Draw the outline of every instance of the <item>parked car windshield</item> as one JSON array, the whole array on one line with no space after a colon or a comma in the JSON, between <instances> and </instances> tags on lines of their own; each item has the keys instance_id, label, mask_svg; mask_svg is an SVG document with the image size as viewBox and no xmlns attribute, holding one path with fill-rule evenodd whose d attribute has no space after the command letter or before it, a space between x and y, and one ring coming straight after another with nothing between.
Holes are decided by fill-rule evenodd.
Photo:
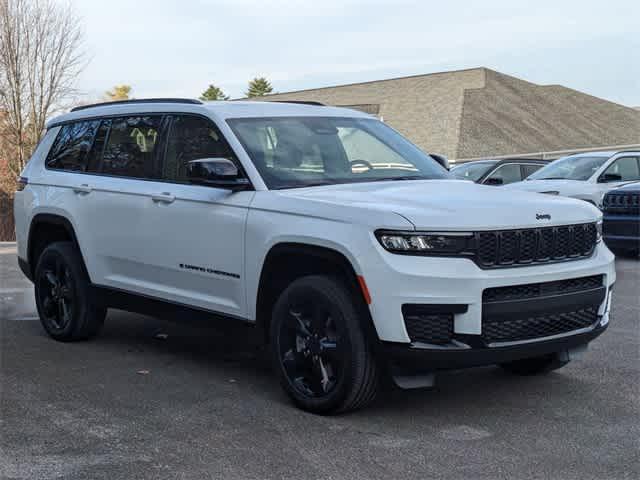
<instances>
[{"instance_id":1,"label":"parked car windshield","mask_svg":"<svg viewBox=\"0 0 640 480\"><path fill-rule=\"evenodd\" d=\"M392 180L407 180L452 178L449 173L437 162L383 123L375 119L330 117L262 117L229 119L228 123L252 160L268 188L277 189L346 183Z\"/></svg>"},{"instance_id":2,"label":"parked car windshield","mask_svg":"<svg viewBox=\"0 0 640 480\"><path fill-rule=\"evenodd\" d=\"M542 168L528 177L526 180L547 180L560 179L579 180L586 181L604 164L608 157L604 156L572 156L559 159Z\"/></svg>"},{"instance_id":3,"label":"parked car windshield","mask_svg":"<svg viewBox=\"0 0 640 480\"><path fill-rule=\"evenodd\" d=\"M482 162L476 161L455 166L451 171L452 175L456 178L477 182L491 167L497 163L497 161L484 161Z\"/></svg>"}]
</instances>

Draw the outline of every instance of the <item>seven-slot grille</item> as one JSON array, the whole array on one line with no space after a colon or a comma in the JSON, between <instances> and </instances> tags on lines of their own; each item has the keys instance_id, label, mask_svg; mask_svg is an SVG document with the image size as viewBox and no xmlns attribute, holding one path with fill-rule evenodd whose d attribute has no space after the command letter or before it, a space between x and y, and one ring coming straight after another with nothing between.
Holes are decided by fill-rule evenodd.
<instances>
[{"instance_id":1,"label":"seven-slot grille","mask_svg":"<svg viewBox=\"0 0 640 480\"><path fill-rule=\"evenodd\" d=\"M603 200L603 209L608 212L626 215L640 215L640 193L633 192L635 193L610 193L606 194Z\"/></svg>"},{"instance_id":2,"label":"seven-slot grille","mask_svg":"<svg viewBox=\"0 0 640 480\"><path fill-rule=\"evenodd\" d=\"M574 259L591 255L597 241L597 229L594 223L589 224L573 225L487 232L479 232L475 234L477 252L476 254L479 265L484 268L524 265L535 263L547 263Z\"/></svg>"}]
</instances>

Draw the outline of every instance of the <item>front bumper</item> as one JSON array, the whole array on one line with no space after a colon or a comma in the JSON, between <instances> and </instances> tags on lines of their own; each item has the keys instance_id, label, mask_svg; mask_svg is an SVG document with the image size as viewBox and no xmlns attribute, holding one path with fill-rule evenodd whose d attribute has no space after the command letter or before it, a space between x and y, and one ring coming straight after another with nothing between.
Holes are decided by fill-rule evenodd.
<instances>
[{"instance_id":1,"label":"front bumper","mask_svg":"<svg viewBox=\"0 0 640 480\"><path fill-rule=\"evenodd\" d=\"M621 249L640 250L640 217L629 215L621 215L605 213L603 220L603 239L610 248Z\"/></svg>"},{"instance_id":2,"label":"front bumper","mask_svg":"<svg viewBox=\"0 0 640 480\"><path fill-rule=\"evenodd\" d=\"M410 345L412 341L407 331L403 314L403 305L439 305L460 307L454 316L453 335L481 338L483 331L483 293L486 289L557 281L597 275L603 275L603 287L608 291L615 281L614 255L600 242L590 258L551 264L487 270L480 269L472 260L462 258L418 257L391 254L379 247L376 258L367 259L367 269L363 272L372 300L370 310L379 341ZM605 313L606 302L602 301L597 310L597 315L603 317Z\"/></svg>"},{"instance_id":3,"label":"front bumper","mask_svg":"<svg viewBox=\"0 0 640 480\"><path fill-rule=\"evenodd\" d=\"M594 327L585 331L571 333L541 340L496 347L477 346L473 347L476 339L459 335L456 339L457 346L448 348L436 348L387 342L381 344L381 353L385 360L395 370L400 370L404 375L417 374L442 370L458 369L504 363L522 359L535 357L577 349L587 344L605 331L609 324L602 325L600 320Z\"/></svg>"}]
</instances>

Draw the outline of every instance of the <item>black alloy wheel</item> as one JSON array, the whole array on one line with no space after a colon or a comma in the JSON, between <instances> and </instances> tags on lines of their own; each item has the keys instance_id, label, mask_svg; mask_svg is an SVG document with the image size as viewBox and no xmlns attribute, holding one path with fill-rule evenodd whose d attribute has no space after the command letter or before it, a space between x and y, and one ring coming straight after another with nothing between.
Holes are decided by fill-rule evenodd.
<instances>
[{"instance_id":1,"label":"black alloy wheel","mask_svg":"<svg viewBox=\"0 0 640 480\"><path fill-rule=\"evenodd\" d=\"M336 277L313 275L295 279L281 294L274 307L270 330L270 341L273 362L283 388L298 407L311 412L322 414L348 411L364 407L376 397L378 383L378 369L363 328L363 309L367 307L354 296L354 290L347 287L344 281Z\"/></svg>"}]
</instances>

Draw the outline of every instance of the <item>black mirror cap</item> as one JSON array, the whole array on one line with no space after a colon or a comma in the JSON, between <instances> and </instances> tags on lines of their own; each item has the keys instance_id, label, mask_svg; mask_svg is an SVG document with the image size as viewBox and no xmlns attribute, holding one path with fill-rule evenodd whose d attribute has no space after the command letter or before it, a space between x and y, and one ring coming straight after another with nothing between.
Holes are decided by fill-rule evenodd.
<instances>
[{"instance_id":1,"label":"black mirror cap","mask_svg":"<svg viewBox=\"0 0 640 480\"><path fill-rule=\"evenodd\" d=\"M445 155L430 153L429 155L435 160L444 168L447 170L450 170L450 167L448 159Z\"/></svg>"},{"instance_id":2,"label":"black mirror cap","mask_svg":"<svg viewBox=\"0 0 640 480\"><path fill-rule=\"evenodd\" d=\"M187 165L187 177L191 184L195 184L227 189L235 191L240 190L244 190L250 186L249 180L241 175L240 171L234 162L226 158L206 158L189 161Z\"/></svg>"},{"instance_id":3,"label":"black mirror cap","mask_svg":"<svg viewBox=\"0 0 640 480\"><path fill-rule=\"evenodd\" d=\"M599 178L599 182L601 183L605 183L616 182L622 181L622 176L618 174L609 173L605 173Z\"/></svg>"}]
</instances>

